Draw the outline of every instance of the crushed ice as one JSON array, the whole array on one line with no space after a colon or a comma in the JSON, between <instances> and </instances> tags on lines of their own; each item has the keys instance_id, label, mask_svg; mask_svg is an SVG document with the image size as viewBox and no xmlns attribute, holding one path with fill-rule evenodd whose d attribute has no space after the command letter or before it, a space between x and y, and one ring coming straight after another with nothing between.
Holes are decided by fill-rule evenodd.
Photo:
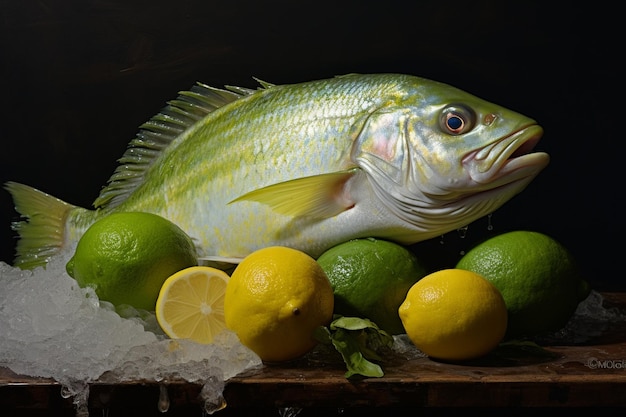
<instances>
[{"instance_id":1,"label":"crushed ice","mask_svg":"<svg viewBox=\"0 0 626 417\"><path fill-rule=\"evenodd\" d=\"M572 316L564 327L556 332L536 338L539 345L579 344L587 342L606 333L612 326L626 321L626 312L616 307L607 306L604 298L602 294L594 290L592 290L585 300L580 302Z\"/></svg>"},{"instance_id":2,"label":"crushed ice","mask_svg":"<svg viewBox=\"0 0 626 417\"><path fill-rule=\"evenodd\" d=\"M210 346L183 340L170 340L161 333L153 313L126 308L116 310L110 303L100 302L93 289L80 287L65 271L65 260L61 258L50 262L47 267L25 272L0 261L0 366L22 375L51 378L62 384L62 396L73 398L78 414L86 414L89 383L95 381L110 382L140 380L163 382L177 378L203 385L202 393L206 411L221 409L225 404L221 395L227 380L243 371L261 365L261 359L241 344L233 333L225 331Z\"/></svg>"}]
</instances>

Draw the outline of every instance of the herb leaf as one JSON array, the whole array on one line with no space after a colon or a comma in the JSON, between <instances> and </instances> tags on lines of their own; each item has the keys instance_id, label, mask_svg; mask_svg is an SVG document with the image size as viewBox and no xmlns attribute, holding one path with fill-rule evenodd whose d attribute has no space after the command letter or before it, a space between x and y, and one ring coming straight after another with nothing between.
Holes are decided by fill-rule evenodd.
<instances>
[{"instance_id":1,"label":"herb leaf","mask_svg":"<svg viewBox=\"0 0 626 417\"><path fill-rule=\"evenodd\" d=\"M370 320L354 317L336 316L328 328L322 327L315 332L316 339L322 343L327 344L331 343L341 355L347 367L346 378L359 374L368 377L382 377L384 374L381 367L369 360L381 360L380 352L386 348L391 348L394 339Z\"/></svg>"}]
</instances>

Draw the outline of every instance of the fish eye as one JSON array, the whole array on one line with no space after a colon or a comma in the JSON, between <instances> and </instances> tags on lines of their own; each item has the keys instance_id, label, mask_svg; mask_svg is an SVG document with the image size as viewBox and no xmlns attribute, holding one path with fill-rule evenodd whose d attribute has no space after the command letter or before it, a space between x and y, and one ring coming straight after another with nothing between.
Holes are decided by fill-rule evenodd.
<instances>
[{"instance_id":1,"label":"fish eye","mask_svg":"<svg viewBox=\"0 0 626 417\"><path fill-rule=\"evenodd\" d=\"M474 112L468 108L462 105L454 104L447 107L442 111L440 119L440 127L446 132L453 135L459 135L465 133L473 128L475 124L476 117Z\"/></svg>"}]
</instances>

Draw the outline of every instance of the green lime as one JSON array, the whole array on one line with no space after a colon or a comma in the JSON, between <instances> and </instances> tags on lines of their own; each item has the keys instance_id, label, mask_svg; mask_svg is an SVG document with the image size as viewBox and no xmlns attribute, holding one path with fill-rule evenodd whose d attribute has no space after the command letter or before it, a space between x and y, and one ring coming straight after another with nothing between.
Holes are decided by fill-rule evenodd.
<instances>
[{"instance_id":1,"label":"green lime","mask_svg":"<svg viewBox=\"0 0 626 417\"><path fill-rule=\"evenodd\" d=\"M126 304L142 310L154 310L157 298L163 282L171 275L184 268L197 265L197 256L194 244L186 233L169 220L154 214L138 212L111 213L89 227L78 242L75 253L66 266L67 272L83 287L92 286L101 300L108 301L117 306Z\"/></svg>"},{"instance_id":2,"label":"green lime","mask_svg":"<svg viewBox=\"0 0 626 417\"><path fill-rule=\"evenodd\" d=\"M414 283L427 274L427 270L413 252L402 246L388 241L369 238L352 240L338 245L326 251L317 260L327 274L333 288L335 300L335 314L368 318L390 334L400 334L405 332L398 314L398 308L405 298L408 291Z\"/></svg>"},{"instance_id":3,"label":"green lime","mask_svg":"<svg viewBox=\"0 0 626 417\"><path fill-rule=\"evenodd\" d=\"M551 237L538 232L528 231L514 231L495 236L475 246L460 259L455 267L476 272L491 281L501 292L505 301L509 315L507 333L507 338L533 336L562 328L573 314L579 302L586 298L590 289L572 255L562 244Z\"/></svg>"}]
</instances>

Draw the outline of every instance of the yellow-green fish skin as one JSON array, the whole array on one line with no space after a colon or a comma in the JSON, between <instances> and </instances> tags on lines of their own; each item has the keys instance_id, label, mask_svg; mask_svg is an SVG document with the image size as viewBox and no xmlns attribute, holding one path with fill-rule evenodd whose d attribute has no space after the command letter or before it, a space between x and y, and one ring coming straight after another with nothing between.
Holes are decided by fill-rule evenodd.
<instances>
[{"instance_id":1,"label":"yellow-green fish skin","mask_svg":"<svg viewBox=\"0 0 626 417\"><path fill-rule=\"evenodd\" d=\"M203 259L240 259L258 248L274 245L293 246L315 257L330 247L352 238L373 236L408 244L435 237L465 225L492 212L522 190L549 162L545 153L527 154L507 161L516 149L531 148L543 132L533 120L447 85L409 75L389 74L352 75L298 84L274 86L265 83L260 90L218 90L226 98L215 98L215 106L182 131L162 144L143 141L131 143L122 163L96 202L97 212L73 207L67 212L64 245L77 240L89 224L112 211L143 211L156 213L176 223L193 238ZM447 117L455 118L458 113L467 115L466 130L451 134L441 123ZM153 119L169 128L167 112ZM32 245L24 245L21 252L27 252ZM186 107L171 105L176 110Z\"/></svg>"}]
</instances>

